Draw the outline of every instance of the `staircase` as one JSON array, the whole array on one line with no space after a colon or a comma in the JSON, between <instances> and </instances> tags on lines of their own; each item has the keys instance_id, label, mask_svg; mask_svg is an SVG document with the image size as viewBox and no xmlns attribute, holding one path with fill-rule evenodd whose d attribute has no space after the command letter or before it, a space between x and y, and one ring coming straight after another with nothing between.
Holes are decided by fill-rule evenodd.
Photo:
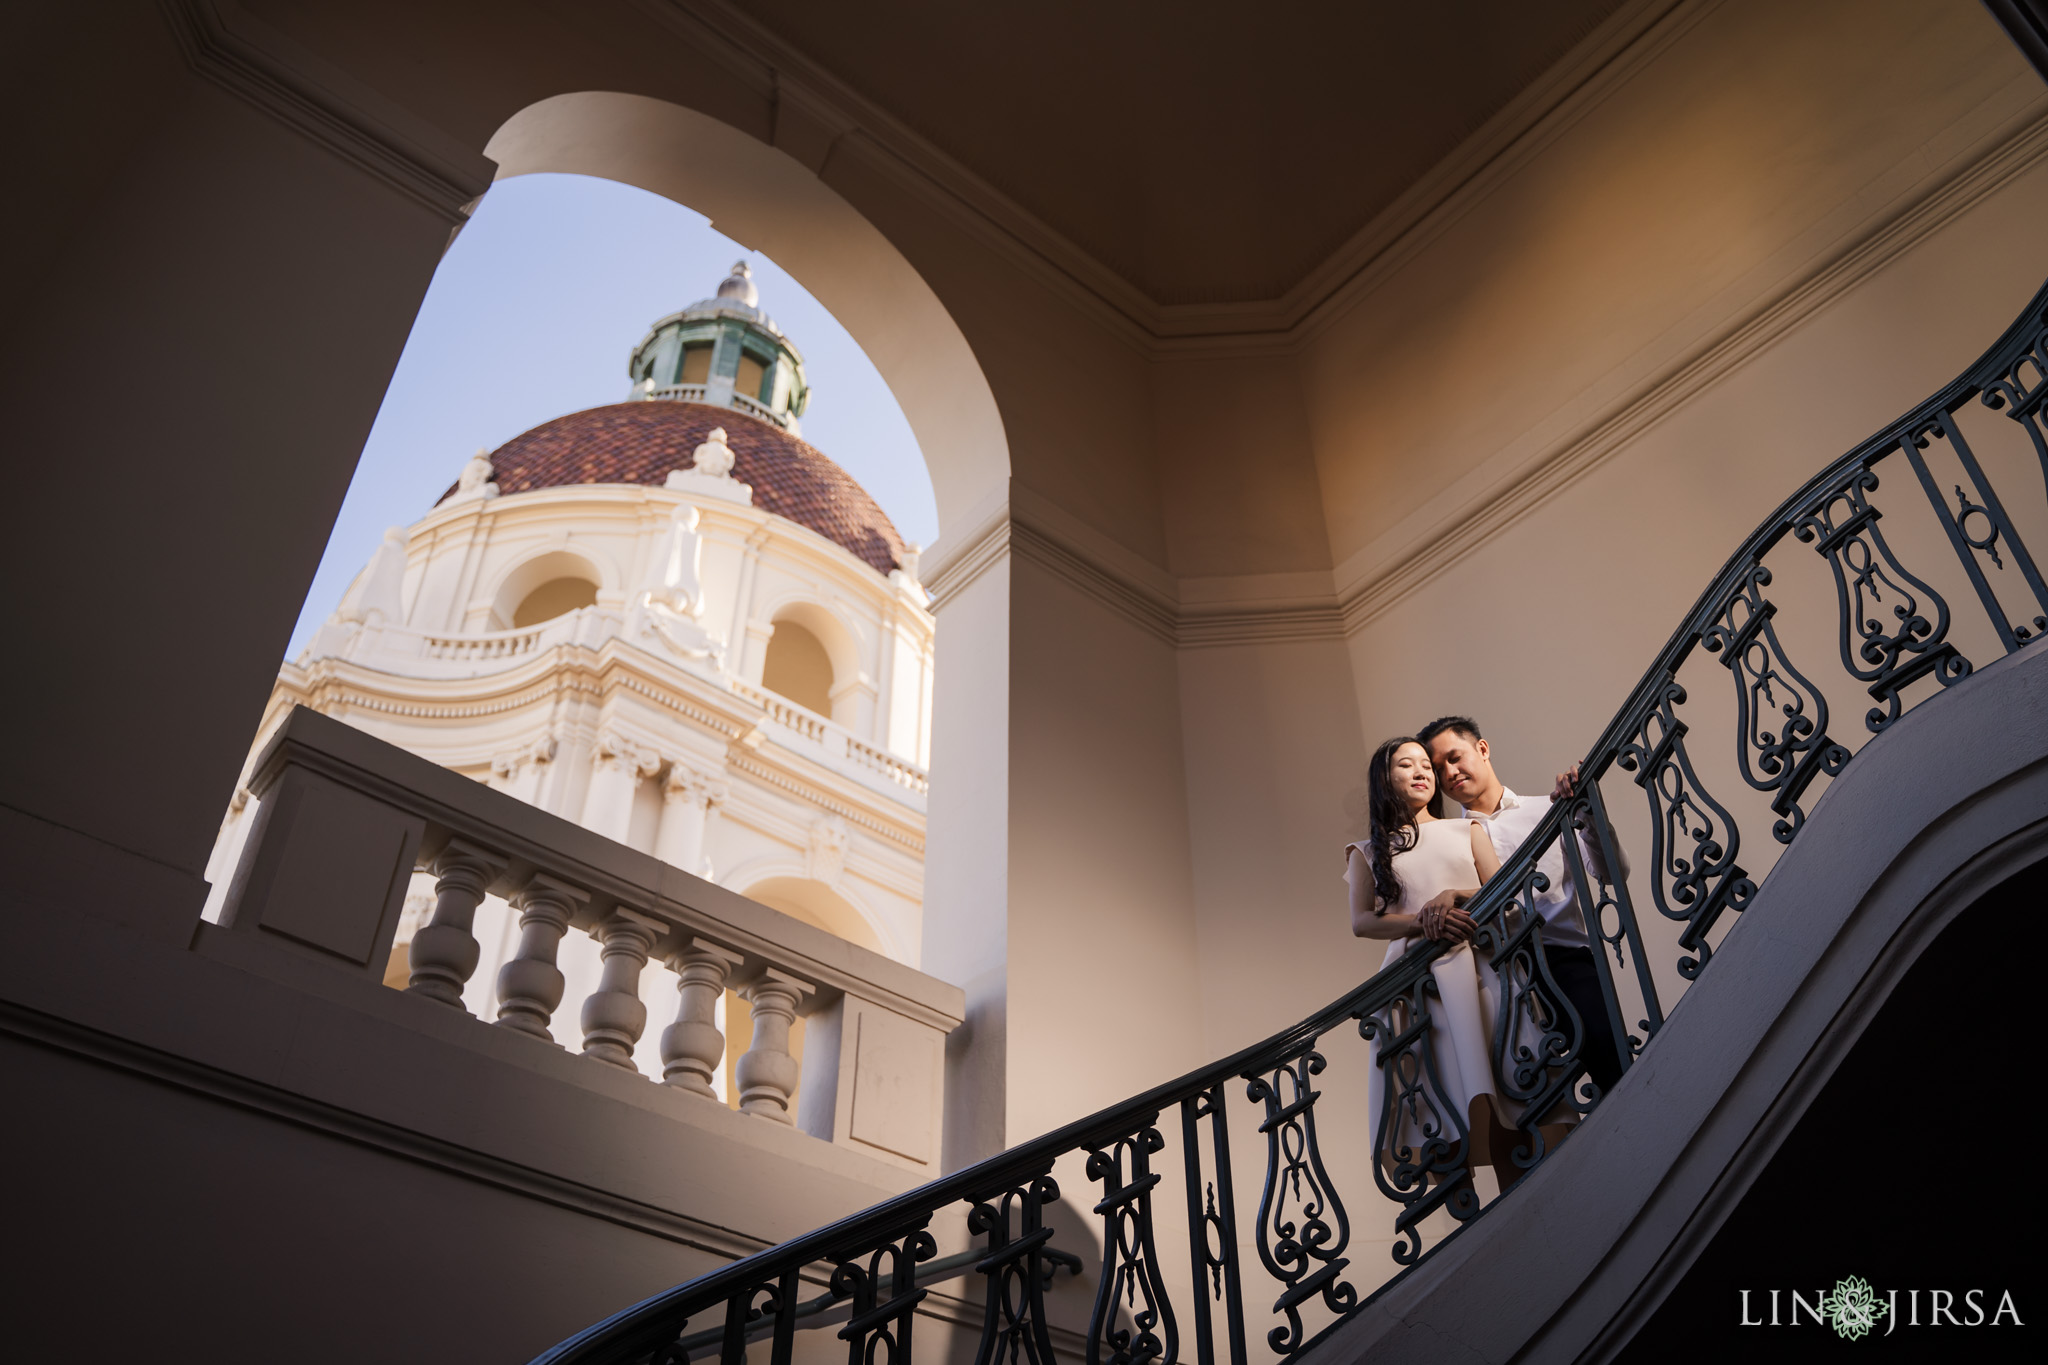
<instances>
[{"instance_id":1,"label":"staircase","mask_svg":"<svg viewBox=\"0 0 2048 1365\"><path fill-rule=\"evenodd\" d=\"M1986 354L1952 383L1805 481L1730 556L1586 755L1578 794L1559 804L1470 907L1502 1001L1493 1059L1498 1093L1521 1104L1511 1190L1475 1162L1463 1115L1438 1102L1430 1061L1433 945L1258 1045L970 1167L644 1301L552 1348L536 1364L741 1362L754 1342L778 1365L828 1349L874 1365L910 1365L916 1354L983 1365L1306 1360L1609 1358L1687 1268L1916 954L1978 892L2048 853L2048 663L2048 588L2015 521L2048 530L2048 286ZM1559 847L1591 935L1621 1080L1606 1095L1591 1081L1575 1009L1551 978L1532 898L1549 888L1538 862ZM1425 1138L1405 1144L1395 1123L1364 1134L1362 1094L1371 1067ZM1580 839L1631 874L1610 882L1590 877ZM1540 1125L1564 1112L1579 1121L1560 1142Z\"/></svg>"}]
</instances>

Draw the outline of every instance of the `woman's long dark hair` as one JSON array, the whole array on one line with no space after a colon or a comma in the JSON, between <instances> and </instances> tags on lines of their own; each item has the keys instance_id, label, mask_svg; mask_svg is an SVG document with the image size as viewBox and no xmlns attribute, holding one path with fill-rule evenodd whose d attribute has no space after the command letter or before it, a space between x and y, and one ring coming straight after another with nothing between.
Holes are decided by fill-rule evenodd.
<instances>
[{"instance_id":1,"label":"woman's long dark hair","mask_svg":"<svg viewBox=\"0 0 2048 1365\"><path fill-rule=\"evenodd\" d=\"M1371 829L1369 849L1374 888L1382 907L1391 908L1402 897L1402 886L1393 869L1394 856L1413 847L1419 835L1410 805L1395 788L1390 768L1395 754L1405 745L1419 743L1410 735L1388 739L1378 747L1370 761L1368 772L1368 798ZM1435 789L1426 808L1432 816L1442 818L1443 800L1441 789Z\"/></svg>"}]
</instances>

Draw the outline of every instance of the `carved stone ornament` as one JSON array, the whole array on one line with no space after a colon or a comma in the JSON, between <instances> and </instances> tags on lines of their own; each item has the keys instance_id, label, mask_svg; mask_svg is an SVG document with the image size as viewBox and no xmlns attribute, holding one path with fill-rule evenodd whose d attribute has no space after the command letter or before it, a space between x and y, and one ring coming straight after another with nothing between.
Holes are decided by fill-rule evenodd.
<instances>
[{"instance_id":1,"label":"carved stone ornament","mask_svg":"<svg viewBox=\"0 0 2048 1365\"><path fill-rule=\"evenodd\" d=\"M700 574L702 543L698 530L700 515L696 507L685 505L675 508L669 528L651 566L645 588L640 592L630 633L639 638L656 637L677 653L689 659L715 660L722 651L723 642L699 624L706 602Z\"/></svg>"},{"instance_id":2,"label":"carved stone ornament","mask_svg":"<svg viewBox=\"0 0 2048 1365\"><path fill-rule=\"evenodd\" d=\"M705 441L697 446L693 453L693 463L696 470L709 476L721 478L729 477L735 457L727 442L727 433L724 428L713 428Z\"/></svg>"},{"instance_id":3,"label":"carved stone ornament","mask_svg":"<svg viewBox=\"0 0 2048 1365\"><path fill-rule=\"evenodd\" d=\"M819 818L809 831L808 874L811 879L836 887L843 875L850 836L845 819L836 815Z\"/></svg>"},{"instance_id":4,"label":"carved stone ornament","mask_svg":"<svg viewBox=\"0 0 2048 1365\"><path fill-rule=\"evenodd\" d=\"M599 734L593 758L594 767L600 770L629 771L639 777L651 777L661 766L660 755L654 750L613 730L605 730Z\"/></svg>"},{"instance_id":5,"label":"carved stone ornament","mask_svg":"<svg viewBox=\"0 0 2048 1365\"><path fill-rule=\"evenodd\" d=\"M457 489L446 499L447 504L496 498L500 492L499 486L491 481L494 470L486 450L480 447L475 455L466 463L458 478Z\"/></svg>"},{"instance_id":6,"label":"carved stone ornament","mask_svg":"<svg viewBox=\"0 0 2048 1365\"><path fill-rule=\"evenodd\" d=\"M523 746L495 755L491 762L493 774L503 782L511 782L527 764L541 765L551 762L557 754L557 742L553 734L544 734Z\"/></svg>"}]
</instances>

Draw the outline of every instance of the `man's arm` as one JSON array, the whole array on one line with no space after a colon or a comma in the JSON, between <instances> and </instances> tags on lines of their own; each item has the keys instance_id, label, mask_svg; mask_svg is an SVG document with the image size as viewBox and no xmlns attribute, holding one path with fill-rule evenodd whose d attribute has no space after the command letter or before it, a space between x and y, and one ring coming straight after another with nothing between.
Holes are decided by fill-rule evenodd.
<instances>
[{"instance_id":1,"label":"man's arm","mask_svg":"<svg viewBox=\"0 0 2048 1365\"><path fill-rule=\"evenodd\" d=\"M1591 875L1602 882L1625 881L1630 874L1625 850L1616 839L1616 849L1619 866L1611 875L1602 850L1602 841L1595 837L1589 837L1589 831L1578 831L1577 836L1581 846L1581 856ZM1580 765L1575 763L1569 770L1557 776L1551 799L1553 803L1575 796L1580 773Z\"/></svg>"}]
</instances>

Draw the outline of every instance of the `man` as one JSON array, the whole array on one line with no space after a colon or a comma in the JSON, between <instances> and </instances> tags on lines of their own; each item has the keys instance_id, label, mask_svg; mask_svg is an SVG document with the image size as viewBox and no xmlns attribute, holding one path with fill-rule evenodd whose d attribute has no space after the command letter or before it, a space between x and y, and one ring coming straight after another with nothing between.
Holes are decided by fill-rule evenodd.
<instances>
[{"instance_id":1,"label":"man","mask_svg":"<svg viewBox=\"0 0 2048 1365\"><path fill-rule=\"evenodd\" d=\"M1550 974L1577 1012L1586 1031L1580 1052L1594 1081L1605 1094L1620 1077L1621 1068L1585 925L1575 902L1560 839L1536 863L1548 879L1549 889L1534 899L1533 908L1543 917L1542 942ZM1482 823L1504 864L1545 816L1550 803L1521 797L1503 786L1491 762L1490 746L1470 717L1446 716L1432 722L1416 736L1429 753L1442 793L1463 806L1463 816ZM1435 926L1454 934L1453 922L1466 916L1446 894L1424 906L1421 916L1427 933ZM1609 876L1597 842L1580 834L1580 856L1591 875L1605 881ZM1578 777L1577 766L1558 777L1550 801L1569 798ZM1619 875L1627 876L1625 861Z\"/></svg>"}]
</instances>

